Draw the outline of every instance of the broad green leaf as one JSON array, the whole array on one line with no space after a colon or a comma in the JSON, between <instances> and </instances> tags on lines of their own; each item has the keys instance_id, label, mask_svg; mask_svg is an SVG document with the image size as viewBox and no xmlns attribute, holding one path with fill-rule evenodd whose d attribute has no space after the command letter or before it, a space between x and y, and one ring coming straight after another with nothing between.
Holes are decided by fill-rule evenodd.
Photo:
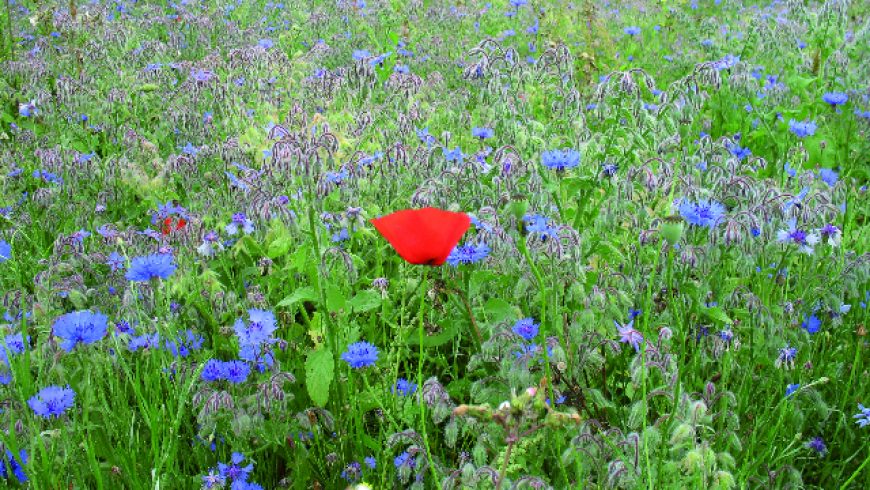
<instances>
[{"instance_id":1,"label":"broad green leaf","mask_svg":"<svg viewBox=\"0 0 870 490\"><path fill-rule=\"evenodd\" d=\"M377 308L381 303L382 299L380 293L370 290L364 290L359 292L351 299L347 302L354 312L365 312Z\"/></svg>"},{"instance_id":2,"label":"broad green leaf","mask_svg":"<svg viewBox=\"0 0 870 490\"><path fill-rule=\"evenodd\" d=\"M317 295L312 286L305 286L296 290L290 295L279 302L277 306L282 307L291 306L300 301L314 301L317 299Z\"/></svg>"},{"instance_id":3,"label":"broad green leaf","mask_svg":"<svg viewBox=\"0 0 870 490\"><path fill-rule=\"evenodd\" d=\"M305 362L305 368L306 388L310 397L315 404L321 407L325 406L329 397L330 386L334 376L334 363L332 351L324 347L319 349L310 351Z\"/></svg>"},{"instance_id":4,"label":"broad green leaf","mask_svg":"<svg viewBox=\"0 0 870 490\"><path fill-rule=\"evenodd\" d=\"M732 324L733 322L729 317L723 310L718 307L713 307L703 310L704 315L713 320L726 324Z\"/></svg>"},{"instance_id":5,"label":"broad green leaf","mask_svg":"<svg viewBox=\"0 0 870 490\"><path fill-rule=\"evenodd\" d=\"M337 286L331 284L327 286L326 295L326 305L329 312L334 313L346 308L347 301L341 289Z\"/></svg>"}]
</instances>

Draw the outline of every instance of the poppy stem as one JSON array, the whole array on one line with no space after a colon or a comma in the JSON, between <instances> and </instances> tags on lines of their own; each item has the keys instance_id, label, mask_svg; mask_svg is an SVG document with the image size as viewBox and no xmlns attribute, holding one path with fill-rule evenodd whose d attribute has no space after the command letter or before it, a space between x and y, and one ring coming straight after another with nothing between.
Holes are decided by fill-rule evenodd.
<instances>
[{"instance_id":1,"label":"poppy stem","mask_svg":"<svg viewBox=\"0 0 870 490\"><path fill-rule=\"evenodd\" d=\"M421 393L420 402L421 428L423 436L423 440L426 447L426 455L429 467L435 484L439 481L437 471L434 466L427 434L426 411L426 402L422 395L424 383L423 379L424 345L424 328L426 313L425 308L427 291L428 273L428 268L424 268L420 288L420 300L418 329L419 353L418 362L417 383Z\"/></svg>"}]
</instances>

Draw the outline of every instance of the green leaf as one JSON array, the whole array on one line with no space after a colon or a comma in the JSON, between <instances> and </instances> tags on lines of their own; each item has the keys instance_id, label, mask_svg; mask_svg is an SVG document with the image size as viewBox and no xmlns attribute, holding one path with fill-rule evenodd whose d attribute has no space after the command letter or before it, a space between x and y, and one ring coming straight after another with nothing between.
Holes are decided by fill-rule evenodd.
<instances>
[{"instance_id":1,"label":"green leaf","mask_svg":"<svg viewBox=\"0 0 870 490\"><path fill-rule=\"evenodd\" d=\"M334 362L332 352L326 348L321 348L309 352L305 364L305 368L306 388L310 397L315 404L321 407L325 406L328 400L330 385L334 376Z\"/></svg>"},{"instance_id":2,"label":"green leaf","mask_svg":"<svg viewBox=\"0 0 870 490\"><path fill-rule=\"evenodd\" d=\"M346 308L347 301L341 289L334 285L330 284L327 288L326 295L326 305L329 312L334 313Z\"/></svg>"},{"instance_id":3,"label":"green leaf","mask_svg":"<svg viewBox=\"0 0 870 490\"><path fill-rule=\"evenodd\" d=\"M364 290L359 292L351 299L346 303L356 312L365 312L377 308L381 303L382 299L380 294L371 290Z\"/></svg>"},{"instance_id":4,"label":"green leaf","mask_svg":"<svg viewBox=\"0 0 870 490\"><path fill-rule=\"evenodd\" d=\"M718 307L713 307L703 310L704 315L713 320L726 324L732 324L733 322L727 314L723 310Z\"/></svg>"},{"instance_id":5,"label":"green leaf","mask_svg":"<svg viewBox=\"0 0 870 490\"><path fill-rule=\"evenodd\" d=\"M469 284L469 289L468 293L469 297L476 297L484 288L485 284L499 277L499 275L489 270L479 269L472 272Z\"/></svg>"},{"instance_id":6,"label":"green leaf","mask_svg":"<svg viewBox=\"0 0 870 490\"><path fill-rule=\"evenodd\" d=\"M312 286L305 286L296 290L289 296L280 301L277 306L282 307L291 306L300 301L314 301L317 299L317 295Z\"/></svg>"},{"instance_id":7,"label":"green leaf","mask_svg":"<svg viewBox=\"0 0 870 490\"><path fill-rule=\"evenodd\" d=\"M513 306L506 301L500 298L492 298L485 304L484 309L489 321L493 323L497 323L511 319L517 316Z\"/></svg>"},{"instance_id":8,"label":"green leaf","mask_svg":"<svg viewBox=\"0 0 870 490\"><path fill-rule=\"evenodd\" d=\"M268 249L267 254L268 257L273 260L286 254L290 250L292 243L290 239L286 237L281 237L271 242Z\"/></svg>"}]
</instances>

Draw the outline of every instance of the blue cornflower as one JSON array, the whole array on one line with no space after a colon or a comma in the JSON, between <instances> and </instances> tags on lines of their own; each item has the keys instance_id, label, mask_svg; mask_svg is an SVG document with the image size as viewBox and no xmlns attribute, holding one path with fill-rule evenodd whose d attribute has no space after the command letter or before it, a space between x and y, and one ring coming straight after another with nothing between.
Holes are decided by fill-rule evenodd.
<instances>
[{"instance_id":1,"label":"blue cornflower","mask_svg":"<svg viewBox=\"0 0 870 490\"><path fill-rule=\"evenodd\" d=\"M189 329L187 329L177 333L173 339L169 339L164 342L164 346L174 357L186 358L191 352L200 350L204 342L204 338L201 334L196 333Z\"/></svg>"},{"instance_id":2,"label":"blue cornflower","mask_svg":"<svg viewBox=\"0 0 870 490\"><path fill-rule=\"evenodd\" d=\"M729 144L728 147L729 152L733 155L739 160L745 159L752 155L752 153L750 149L742 147L736 144Z\"/></svg>"},{"instance_id":3,"label":"blue cornflower","mask_svg":"<svg viewBox=\"0 0 870 490\"><path fill-rule=\"evenodd\" d=\"M391 391L395 394L399 396L408 396L414 393L417 388L416 384L404 378L399 378L393 387Z\"/></svg>"},{"instance_id":4,"label":"blue cornflower","mask_svg":"<svg viewBox=\"0 0 870 490\"><path fill-rule=\"evenodd\" d=\"M241 319L237 320L234 325L234 330L241 345L258 345L274 343L273 334L277 329L277 323L274 314L269 311L257 309L248 309L249 318L247 324Z\"/></svg>"},{"instance_id":5,"label":"blue cornflower","mask_svg":"<svg viewBox=\"0 0 870 490\"><path fill-rule=\"evenodd\" d=\"M240 227L245 234L251 234L254 230L254 225L252 221L246 217L245 213L234 213L231 222L225 227L225 231L230 235L234 235L238 233Z\"/></svg>"},{"instance_id":6,"label":"blue cornflower","mask_svg":"<svg viewBox=\"0 0 870 490\"><path fill-rule=\"evenodd\" d=\"M827 448L824 441L822 437L816 436L806 443L805 446L806 448L814 450L819 456L824 456L827 452Z\"/></svg>"},{"instance_id":7,"label":"blue cornflower","mask_svg":"<svg viewBox=\"0 0 870 490\"><path fill-rule=\"evenodd\" d=\"M125 268L126 264L126 259L122 256L116 252L112 252L108 258L106 262L112 272L116 272Z\"/></svg>"},{"instance_id":8,"label":"blue cornflower","mask_svg":"<svg viewBox=\"0 0 870 490\"><path fill-rule=\"evenodd\" d=\"M533 214L523 216L523 220L526 224L526 230L530 233L538 233L542 241L558 238L559 227L551 224L551 220L545 216Z\"/></svg>"},{"instance_id":9,"label":"blue cornflower","mask_svg":"<svg viewBox=\"0 0 870 490\"><path fill-rule=\"evenodd\" d=\"M228 361L224 363L225 379L231 383L238 384L245 382L250 374L250 367L248 363L238 360L234 360L232 361Z\"/></svg>"},{"instance_id":10,"label":"blue cornflower","mask_svg":"<svg viewBox=\"0 0 870 490\"><path fill-rule=\"evenodd\" d=\"M833 107L844 104L848 101L848 95L844 93L840 92L831 92L827 93L822 96L823 101L827 103Z\"/></svg>"},{"instance_id":11,"label":"blue cornflower","mask_svg":"<svg viewBox=\"0 0 870 490\"><path fill-rule=\"evenodd\" d=\"M371 53L367 50L354 50L352 54L352 58L357 61L363 60L367 58L371 57Z\"/></svg>"},{"instance_id":12,"label":"blue cornflower","mask_svg":"<svg viewBox=\"0 0 870 490\"><path fill-rule=\"evenodd\" d=\"M28 479L24 471L23 466L27 464L28 458L26 451L21 449L17 458L12 452L11 450L7 449L5 458L0 458L0 478L5 479L9 479L9 470L20 483L28 482ZM9 468L7 471L7 463Z\"/></svg>"},{"instance_id":13,"label":"blue cornflower","mask_svg":"<svg viewBox=\"0 0 870 490\"><path fill-rule=\"evenodd\" d=\"M184 154L192 156L196 156L199 152L200 150L189 142L184 146L183 147L179 147Z\"/></svg>"},{"instance_id":14,"label":"blue cornflower","mask_svg":"<svg viewBox=\"0 0 870 490\"><path fill-rule=\"evenodd\" d=\"M128 343L128 348L131 352L135 352L139 350L145 350L158 348L160 339L158 332L152 334L145 334L132 337Z\"/></svg>"},{"instance_id":15,"label":"blue cornflower","mask_svg":"<svg viewBox=\"0 0 870 490\"><path fill-rule=\"evenodd\" d=\"M0 264L10 259L12 255L11 245L4 240L0 240Z\"/></svg>"},{"instance_id":16,"label":"blue cornflower","mask_svg":"<svg viewBox=\"0 0 870 490\"><path fill-rule=\"evenodd\" d=\"M69 353L78 344L91 344L96 342L103 338L107 332L107 316L99 313L93 313L87 310L68 313L57 318L53 326L54 335L62 339L61 347Z\"/></svg>"},{"instance_id":17,"label":"blue cornflower","mask_svg":"<svg viewBox=\"0 0 870 490\"><path fill-rule=\"evenodd\" d=\"M464 157L460 147L456 147L452 150L448 150L446 147L442 151L443 155L448 162L453 162L460 163L463 161Z\"/></svg>"},{"instance_id":18,"label":"blue cornflower","mask_svg":"<svg viewBox=\"0 0 870 490\"><path fill-rule=\"evenodd\" d=\"M266 38L258 41L258 46L262 48L267 50L272 48L273 46L274 48L274 41L270 39Z\"/></svg>"},{"instance_id":19,"label":"blue cornflower","mask_svg":"<svg viewBox=\"0 0 870 490\"><path fill-rule=\"evenodd\" d=\"M629 26L624 28L624 32L628 35L633 36L639 35L641 32L641 28L636 26Z\"/></svg>"},{"instance_id":20,"label":"blue cornflower","mask_svg":"<svg viewBox=\"0 0 870 490\"><path fill-rule=\"evenodd\" d=\"M467 244L456 246L450 253L447 259L446 258L447 263L454 267L460 264L472 264L483 260L489 256L490 249L487 245L483 243L476 245L468 243Z\"/></svg>"},{"instance_id":21,"label":"blue cornflower","mask_svg":"<svg viewBox=\"0 0 870 490\"><path fill-rule=\"evenodd\" d=\"M490 128L482 127L476 127L472 129L472 136L478 138L482 140L485 139L494 137L494 130Z\"/></svg>"},{"instance_id":22,"label":"blue cornflower","mask_svg":"<svg viewBox=\"0 0 870 490\"><path fill-rule=\"evenodd\" d=\"M378 360L378 350L376 346L364 341L360 341L349 345L346 352L341 355L342 360L346 361L352 368L357 369L367 367L372 365Z\"/></svg>"},{"instance_id":23,"label":"blue cornflower","mask_svg":"<svg viewBox=\"0 0 870 490\"><path fill-rule=\"evenodd\" d=\"M819 175L820 179L831 187L835 186L838 180L838 173L831 169L825 168L819 169Z\"/></svg>"},{"instance_id":24,"label":"blue cornflower","mask_svg":"<svg viewBox=\"0 0 870 490\"><path fill-rule=\"evenodd\" d=\"M792 118L789 123L789 127L790 131L798 137L803 138L814 135L817 128L817 126L814 122L809 120L805 121L796 121Z\"/></svg>"},{"instance_id":25,"label":"blue cornflower","mask_svg":"<svg viewBox=\"0 0 870 490\"><path fill-rule=\"evenodd\" d=\"M619 168L618 164L608 163L603 163L601 172L604 176L609 177L614 177L617 173Z\"/></svg>"},{"instance_id":26,"label":"blue cornflower","mask_svg":"<svg viewBox=\"0 0 870 490\"><path fill-rule=\"evenodd\" d=\"M561 150L549 150L542 153L542 163L545 167L559 171L563 171L567 169L579 166L580 160L580 154L578 151L571 149L563 149Z\"/></svg>"},{"instance_id":27,"label":"blue cornflower","mask_svg":"<svg viewBox=\"0 0 870 490\"><path fill-rule=\"evenodd\" d=\"M376 467L376 460L373 456L369 456L364 458L364 462L368 468L373 469L377 468Z\"/></svg>"},{"instance_id":28,"label":"blue cornflower","mask_svg":"<svg viewBox=\"0 0 870 490\"><path fill-rule=\"evenodd\" d=\"M786 388L785 397L788 397L795 393L800 387L800 383L797 383L793 384L788 384Z\"/></svg>"},{"instance_id":29,"label":"blue cornflower","mask_svg":"<svg viewBox=\"0 0 870 490\"><path fill-rule=\"evenodd\" d=\"M73 406L75 393L68 385L66 388L52 385L42 389L34 396L28 400L28 404L35 414L48 419L52 417L59 417L68 409Z\"/></svg>"},{"instance_id":30,"label":"blue cornflower","mask_svg":"<svg viewBox=\"0 0 870 490\"><path fill-rule=\"evenodd\" d=\"M169 254L154 254L146 256L138 257L133 258L130 266L125 276L129 281L146 282L155 279L166 279L173 274L177 267L173 261L173 256Z\"/></svg>"},{"instance_id":31,"label":"blue cornflower","mask_svg":"<svg viewBox=\"0 0 870 490\"><path fill-rule=\"evenodd\" d=\"M0 342L0 360L7 366L9 366L9 354L15 355L23 353L26 347L23 333L19 332L17 333L5 336Z\"/></svg>"},{"instance_id":32,"label":"blue cornflower","mask_svg":"<svg viewBox=\"0 0 870 490\"><path fill-rule=\"evenodd\" d=\"M859 412L852 417L856 419L856 424L863 428L870 425L870 408L866 407L859 403L858 406Z\"/></svg>"},{"instance_id":33,"label":"blue cornflower","mask_svg":"<svg viewBox=\"0 0 870 490\"><path fill-rule=\"evenodd\" d=\"M532 341L537 335L539 331L539 324L535 323L533 318L524 318L516 321L512 328L512 331L527 341Z\"/></svg>"},{"instance_id":34,"label":"blue cornflower","mask_svg":"<svg viewBox=\"0 0 870 490\"><path fill-rule=\"evenodd\" d=\"M629 344L634 348L636 352L639 352L640 343L644 340L641 333L633 327L633 319L624 325L614 320L614 323L620 336L619 342Z\"/></svg>"},{"instance_id":35,"label":"blue cornflower","mask_svg":"<svg viewBox=\"0 0 870 490\"><path fill-rule=\"evenodd\" d=\"M678 200L678 212L690 225L713 228L721 221L725 213L725 208L719 203L713 200L703 199L694 202L684 199Z\"/></svg>"},{"instance_id":36,"label":"blue cornflower","mask_svg":"<svg viewBox=\"0 0 870 490\"><path fill-rule=\"evenodd\" d=\"M208 382L212 382L222 380L226 378L226 367L224 362L216 359L209 359L204 366L201 375L201 379Z\"/></svg>"},{"instance_id":37,"label":"blue cornflower","mask_svg":"<svg viewBox=\"0 0 870 490\"><path fill-rule=\"evenodd\" d=\"M822 324L821 320L812 313L809 317L805 316L800 326L810 334L814 334L819 331Z\"/></svg>"},{"instance_id":38,"label":"blue cornflower","mask_svg":"<svg viewBox=\"0 0 870 490\"><path fill-rule=\"evenodd\" d=\"M241 466L245 458L243 454L234 451L231 456L231 460L230 464L220 463L218 465L219 474L232 482L239 481L246 482L253 469L253 464L249 464L246 466Z\"/></svg>"}]
</instances>

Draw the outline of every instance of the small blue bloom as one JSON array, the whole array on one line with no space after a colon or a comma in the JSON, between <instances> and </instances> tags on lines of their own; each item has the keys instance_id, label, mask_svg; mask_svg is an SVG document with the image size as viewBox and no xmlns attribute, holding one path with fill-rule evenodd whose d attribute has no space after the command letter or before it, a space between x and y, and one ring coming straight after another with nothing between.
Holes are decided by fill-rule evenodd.
<instances>
[{"instance_id":1,"label":"small blue bloom","mask_svg":"<svg viewBox=\"0 0 870 490\"><path fill-rule=\"evenodd\" d=\"M571 149L564 149L560 150L551 150L543 152L542 157L542 163L545 167L559 171L563 171L567 169L579 166L580 160L580 154L578 151Z\"/></svg>"},{"instance_id":2,"label":"small blue bloom","mask_svg":"<svg viewBox=\"0 0 870 490\"><path fill-rule=\"evenodd\" d=\"M416 384L404 378L399 378L394 386L393 386L391 391L395 394L399 396L408 396L414 393L417 388ZM371 467L374 468L373 464Z\"/></svg>"},{"instance_id":3,"label":"small blue bloom","mask_svg":"<svg viewBox=\"0 0 870 490\"><path fill-rule=\"evenodd\" d=\"M800 388L800 384L798 383L794 383L796 384L788 384L786 388L785 397L789 397L793 394Z\"/></svg>"},{"instance_id":4,"label":"small blue bloom","mask_svg":"<svg viewBox=\"0 0 870 490\"><path fill-rule=\"evenodd\" d=\"M831 187L835 186L838 180L838 173L831 169L825 168L819 169L819 175L820 179Z\"/></svg>"},{"instance_id":5,"label":"small blue bloom","mask_svg":"<svg viewBox=\"0 0 870 490\"><path fill-rule=\"evenodd\" d=\"M640 27L634 26L624 27L624 31L627 35L634 36L638 35L642 32L641 31Z\"/></svg>"},{"instance_id":6,"label":"small blue bloom","mask_svg":"<svg viewBox=\"0 0 870 490\"><path fill-rule=\"evenodd\" d=\"M860 427L865 427L870 425L870 407L865 407L859 403L858 406L859 412L852 417L856 419L856 423Z\"/></svg>"},{"instance_id":7,"label":"small blue bloom","mask_svg":"<svg viewBox=\"0 0 870 490\"><path fill-rule=\"evenodd\" d=\"M844 104L848 101L848 95L844 93L838 92L831 92L827 93L822 96L823 101L827 103L833 107Z\"/></svg>"},{"instance_id":8,"label":"small blue bloom","mask_svg":"<svg viewBox=\"0 0 870 490\"><path fill-rule=\"evenodd\" d=\"M789 123L789 127L790 131L798 137L803 138L814 135L817 128L817 125L812 121L796 121L792 118Z\"/></svg>"},{"instance_id":9,"label":"small blue bloom","mask_svg":"<svg viewBox=\"0 0 870 490\"><path fill-rule=\"evenodd\" d=\"M58 386L48 386L40 391L28 400L28 404L35 414L43 417L49 419L53 417L59 417L74 404L75 392L68 386L65 388Z\"/></svg>"},{"instance_id":10,"label":"small blue bloom","mask_svg":"<svg viewBox=\"0 0 870 490\"><path fill-rule=\"evenodd\" d=\"M155 279L166 279L173 274L177 267L174 263L172 255L168 254L154 254L146 256L138 257L133 258L130 267L125 276L129 281L146 282Z\"/></svg>"},{"instance_id":11,"label":"small blue bloom","mask_svg":"<svg viewBox=\"0 0 870 490\"><path fill-rule=\"evenodd\" d=\"M537 335L539 331L539 324L535 323L533 318L524 318L515 322L512 328L512 331L527 341L532 341Z\"/></svg>"},{"instance_id":12,"label":"small blue bloom","mask_svg":"<svg viewBox=\"0 0 870 490\"><path fill-rule=\"evenodd\" d=\"M822 324L821 320L812 313L809 317L805 316L800 326L810 334L814 334L819 331Z\"/></svg>"},{"instance_id":13,"label":"small blue bloom","mask_svg":"<svg viewBox=\"0 0 870 490\"><path fill-rule=\"evenodd\" d=\"M239 481L243 482L247 482L250 474L253 470L253 464L249 464L246 466L241 466L245 458L243 454L234 451L231 456L231 461L229 464L221 463L218 464L218 471L221 476L233 482Z\"/></svg>"},{"instance_id":14,"label":"small blue bloom","mask_svg":"<svg viewBox=\"0 0 870 490\"><path fill-rule=\"evenodd\" d=\"M12 250L10 244L4 240L0 240L0 264L8 260L12 257Z\"/></svg>"},{"instance_id":15,"label":"small blue bloom","mask_svg":"<svg viewBox=\"0 0 870 490\"><path fill-rule=\"evenodd\" d=\"M191 352L200 350L204 342L204 337L200 334L196 333L189 329L187 329L177 333L175 337L164 342L165 348L176 357L185 358L189 356Z\"/></svg>"},{"instance_id":16,"label":"small blue bloom","mask_svg":"<svg viewBox=\"0 0 870 490\"><path fill-rule=\"evenodd\" d=\"M629 344L634 348L636 352L639 352L640 343L643 342L643 335L633 327L633 319L626 324L622 325L614 319L614 323L620 336L619 342Z\"/></svg>"},{"instance_id":17,"label":"small blue bloom","mask_svg":"<svg viewBox=\"0 0 870 490\"><path fill-rule=\"evenodd\" d=\"M476 127L472 129L472 136L478 138L482 140L485 139L494 137L494 130L490 128L482 127Z\"/></svg>"},{"instance_id":18,"label":"small blue bloom","mask_svg":"<svg viewBox=\"0 0 870 490\"><path fill-rule=\"evenodd\" d=\"M367 367L372 365L377 361L379 352L376 346L364 341L360 341L349 345L346 352L341 355L342 360L346 361L352 368L357 369Z\"/></svg>"},{"instance_id":19,"label":"small blue bloom","mask_svg":"<svg viewBox=\"0 0 870 490\"><path fill-rule=\"evenodd\" d=\"M201 375L201 379L208 382L212 382L222 380L226 378L226 371L224 363L221 360L211 359L204 365Z\"/></svg>"},{"instance_id":20,"label":"small blue bloom","mask_svg":"<svg viewBox=\"0 0 870 490\"><path fill-rule=\"evenodd\" d=\"M61 343L61 347L68 352L72 351L75 346L79 344L91 344L100 340L106 335L108 326L106 315L85 310L68 313L57 318L53 326L54 335L63 340Z\"/></svg>"},{"instance_id":21,"label":"small blue bloom","mask_svg":"<svg viewBox=\"0 0 870 490\"><path fill-rule=\"evenodd\" d=\"M455 267L461 264L472 264L483 260L489 256L490 249L486 244L482 243L477 245L469 243L457 246L450 252L450 254L446 260L448 264Z\"/></svg>"},{"instance_id":22,"label":"small blue bloom","mask_svg":"<svg viewBox=\"0 0 870 490\"><path fill-rule=\"evenodd\" d=\"M678 213L691 225L712 228L716 226L722 219L725 213L725 208L719 203L713 200L703 199L694 202L684 199L678 200Z\"/></svg>"}]
</instances>

